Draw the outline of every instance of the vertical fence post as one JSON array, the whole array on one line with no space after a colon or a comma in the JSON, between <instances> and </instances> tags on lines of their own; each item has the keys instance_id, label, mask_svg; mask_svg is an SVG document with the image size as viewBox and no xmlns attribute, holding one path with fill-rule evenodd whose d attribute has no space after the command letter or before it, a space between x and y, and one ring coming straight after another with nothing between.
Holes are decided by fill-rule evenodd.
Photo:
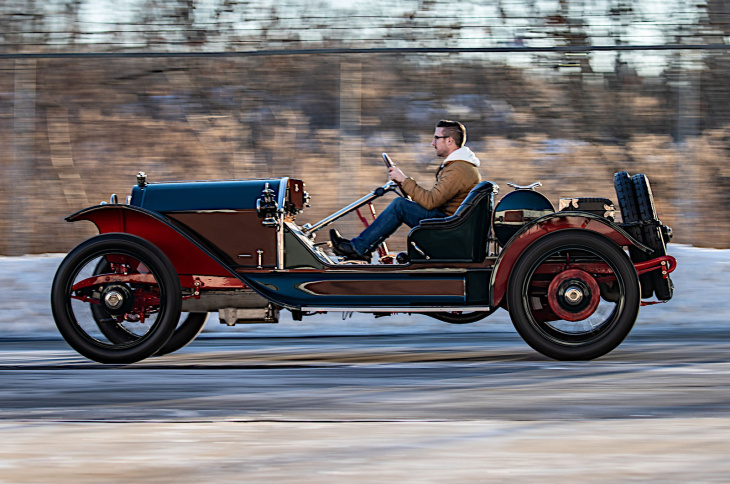
<instances>
[{"instance_id":1,"label":"vertical fence post","mask_svg":"<svg viewBox=\"0 0 730 484\"><path fill-rule=\"evenodd\" d=\"M12 208L8 214L10 218L8 226L11 230L7 250L10 255L22 255L29 252L33 218L29 202L31 195L32 185L29 181L35 164L35 145L34 141L36 101L36 61L32 59L17 59L14 66L13 109L13 122L12 157L9 180L13 195Z\"/></svg>"},{"instance_id":2,"label":"vertical fence post","mask_svg":"<svg viewBox=\"0 0 730 484\"><path fill-rule=\"evenodd\" d=\"M677 189L675 193L679 194L684 230L689 233L683 239L695 246L698 242L696 235L696 222L699 216L697 206L698 202L697 198L699 181L698 173L701 171L697 164L702 162L697 158L692 145L692 139L700 135L699 130L700 72L702 52L688 51L680 51L681 80L678 89L677 124L679 147L681 158L676 180Z\"/></svg>"},{"instance_id":3,"label":"vertical fence post","mask_svg":"<svg viewBox=\"0 0 730 484\"><path fill-rule=\"evenodd\" d=\"M85 207L89 205L89 199L84 185L81 178L81 174L74 163L71 135L71 130L68 112L65 108L60 107L46 108L46 120L48 135L48 141L51 163L59 178L66 203L66 209L72 212Z\"/></svg>"},{"instance_id":4,"label":"vertical fence post","mask_svg":"<svg viewBox=\"0 0 730 484\"><path fill-rule=\"evenodd\" d=\"M341 176L339 187L339 200L341 206L355 200L360 192L359 178L362 148L360 135L362 96L362 63L342 59L340 63L340 119L339 168Z\"/></svg>"}]
</instances>

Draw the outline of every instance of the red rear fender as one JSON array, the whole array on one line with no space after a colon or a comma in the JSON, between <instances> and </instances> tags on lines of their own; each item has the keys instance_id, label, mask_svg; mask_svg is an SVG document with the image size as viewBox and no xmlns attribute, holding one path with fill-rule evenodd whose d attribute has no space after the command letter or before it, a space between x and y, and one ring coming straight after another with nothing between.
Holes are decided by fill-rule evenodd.
<instances>
[{"instance_id":1,"label":"red rear fender","mask_svg":"<svg viewBox=\"0 0 730 484\"><path fill-rule=\"evenodd\" d=\"M510 275L514 266L521 255L532 244L542 237L555 232L565 230L588 230L602 235L607 238L607 243L614 243L620 246L628 246L633 245L644 251L652 250L634 239L619 226L602 217L587 213L578 215L574 213L563 214L559 212L541 218L526 226L512 238L502 250L497 260L490 285L492 306L499 306L505 294Z\"/></svg>"}]
</instances>

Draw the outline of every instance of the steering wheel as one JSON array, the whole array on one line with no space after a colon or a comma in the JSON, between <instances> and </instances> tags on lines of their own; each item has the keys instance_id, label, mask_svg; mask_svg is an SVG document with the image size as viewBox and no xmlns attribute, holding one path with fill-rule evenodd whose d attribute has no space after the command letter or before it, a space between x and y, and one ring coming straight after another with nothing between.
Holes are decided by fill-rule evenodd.
<instances>
[{"instance_id":1,"label":"steering wheel","mask_svg":"<svg viewBox=\"0 0 730 484\"><path fill-rule=\"evenodd\" d=\"M394 180L392 181L397 185L397 189L395 189L396 194L400 196L409 200L412 198L406 194L402 187L401 183ZM396 165L388 155L387 153L383 152L382 155L383 161L389 171L390 167L395 167Z\"/></svg>"}]
</instances>

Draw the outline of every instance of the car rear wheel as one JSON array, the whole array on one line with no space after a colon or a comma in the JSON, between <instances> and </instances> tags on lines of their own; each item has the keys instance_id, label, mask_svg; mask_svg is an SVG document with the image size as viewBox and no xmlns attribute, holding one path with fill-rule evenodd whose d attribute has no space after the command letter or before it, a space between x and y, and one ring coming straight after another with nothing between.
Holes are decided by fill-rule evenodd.
<instances>
[{"instance_id":1,"label":"car rear wheel","mask_svg":"<svg viewBox=\"0 0 730 484\"><path fill-rule=\"evenodd\" d=\"M570 230L553 233L536 242L523 253L513 269L508 286L507 300L510 316L517 331L532 348L549 357L560 360L589 360L605 355L619 345L629 333L638 315L640 304L639 285L636 271L627 254L611 241L597 234Z\"/></svg>"},{"instance_id":2,"label":"car rear wheel","mask_svg":"<svg viewBox=\"0 0 730 484\"><path fill-rule=\"evenodd\" d=\"M139 361L160 351L172 335L180 318L182 298L179 280L173 265L157 247L141 238L126 234L105 234L87 240L71 251L61 264L54 279L51 297L52 312L57 326L65 340L80 354L97 362L124 364ZM109 263L110 272L105 274L94 273L98 266ZM99 306L104 312L89 309L93 306ZM99 329L105 325L116 329Z\"/></svg>"}]
</instances>

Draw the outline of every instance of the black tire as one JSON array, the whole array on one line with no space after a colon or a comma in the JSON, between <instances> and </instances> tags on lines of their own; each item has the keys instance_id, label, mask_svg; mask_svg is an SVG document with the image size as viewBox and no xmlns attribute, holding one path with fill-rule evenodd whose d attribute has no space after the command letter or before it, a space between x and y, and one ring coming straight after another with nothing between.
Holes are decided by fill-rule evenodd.
<instances>
[{"instance_id":1,"label":"black tire","mask_svg":"<svg viewBox=\"0 0 730 484\"><path fill-rule=\"evenodd\" d=\"M619 206L622 216L623 224L629 224L639 222L641 219L633 180L627 172L623 171L614 174L614 184ZM651 281L648 275L640 275L641 290L643 298L650 298L653 293ZM646 253L636 247L630 246L629 253L632 261L637 262L642 262L649 259ZM636 240L643 243L643 236L641 227L637 226L629 226L624 229Z\"/></svg>"},{"instance_id":2,"label":"black tire","mask_svg":"<svg viewBox=\"0 0 730 484\"><path fill-rule=\"evenodd\" d=\"M614 174L614 185L617 196L619 206L622 216L623 223L627 224L639 221L639 213L633 183L631 178L627 172L623 171Z\"/></svg>"},{"instance_id":3,"label":"black tire","mask_svg":"<svg viewBox=\"0 0 730 484\"><path fill-rule=\"evenodd\" d=\"M630 332L638 315L640 304L639 284L636 271L630 259L623 250L610 240L600 235L585 231L567 230L548 235L536 242L523 253L513 269L508 286L507 299L510 316L517 331L532 348L546 356L559 360L590 360L604 355L616 348ZM594 275L582 270L578 271L597 288L608 281L613 287L612 297L604 299L587 288L583 294L587 301L595 299L596 307L581 319L564 320L552 311L551 304L561 304L564 300L557 292L552 294L553 302L549 301L550 284L565 274L576 272L583 263L607 266L611 272L598 281ZM561 268L559 272L549 269L557 266ZM572 284L572 278L565 281Z\"/></svg>"},{"instance_id":4,"label":"black tire","mask_svg":"<svg viewBox=\"0 0 730 484\"><path fill-rule=\"evenodd\" d=\"M438 320L452 324L470 324L481 320L494 313L494 309L487 311L461 312L454 312L450 313L446 312L442 312L424 313L427 315Z\"/></svg>"},{"instance_id":5,"label":"black tire","mask_svg":"<svg viewBox=\"0 0 730 484\"><path fill-rule=\"evenodd\" d=\"M654 258L667 255L666 245L655 207L651 188L647 177L643 174L636 174L632 178L636 196L640 220L653 223L641 226L641 241L655 252L649 257ZM643 288L646 279L650 288L648 298L653 293L661 300L670 300L673 295L673 284L668 275L666 280L660 271L656 270L641 276ZM643 296L647 291L642 291Z\"/></svg>"},{"instance_id":6,"label":"black tire","mask_svg":"<svg viewBox=\"0 0 730 484\"><path fill-rule=\"evenodd\" d=\"M157 353L171 337L179 320L182 301L179 280L173 265L157 247L141 238L127 234L103 234L85 241L70 252L60 265L53 282L51 297L52 312L58 329L68 344L83 356L101 363L124 364L136 362ZM126 325L126 341L113 341L102 331L88 306L102 304L107 300L103 294L112 290L120 301L118 314L112 317L113 308L106 306L107 315L116 319L117 323ZM88 284L102 259L119 261L119 277ZM134 276L145 276L144 282L127 282L122 279L128 274Z\"/></svg>"},{"instance_id":7,"label":"black tire","mask_svg":"<svg viewBox=\"0 0 730 484\"><path fill-rule=\"evenodd\" d=\"M160 356L172 353L183 348L192 342L201 332L208 318L208 313L188 313L187 317L179 323L172 336L154 356Z\"/></svg>"},{"instance_id":8,"label":"black tire","mask_svg":"<svg viewBox=\"0 0 730 484\"><path fill-rule=\"evenodd\" d=\"M155 355L159 356L172 353L186 346L193 341L202 330L207 320L208 313L183 313L175 331L170 339ZM91 313L100 330L109 341L116 344L128 343L136 339L135 334L131 332L100 305L90 304ZM94 275L111 273L111 264L105 258L101 258L94 271Z\"/></svg>"}]
</instances>

